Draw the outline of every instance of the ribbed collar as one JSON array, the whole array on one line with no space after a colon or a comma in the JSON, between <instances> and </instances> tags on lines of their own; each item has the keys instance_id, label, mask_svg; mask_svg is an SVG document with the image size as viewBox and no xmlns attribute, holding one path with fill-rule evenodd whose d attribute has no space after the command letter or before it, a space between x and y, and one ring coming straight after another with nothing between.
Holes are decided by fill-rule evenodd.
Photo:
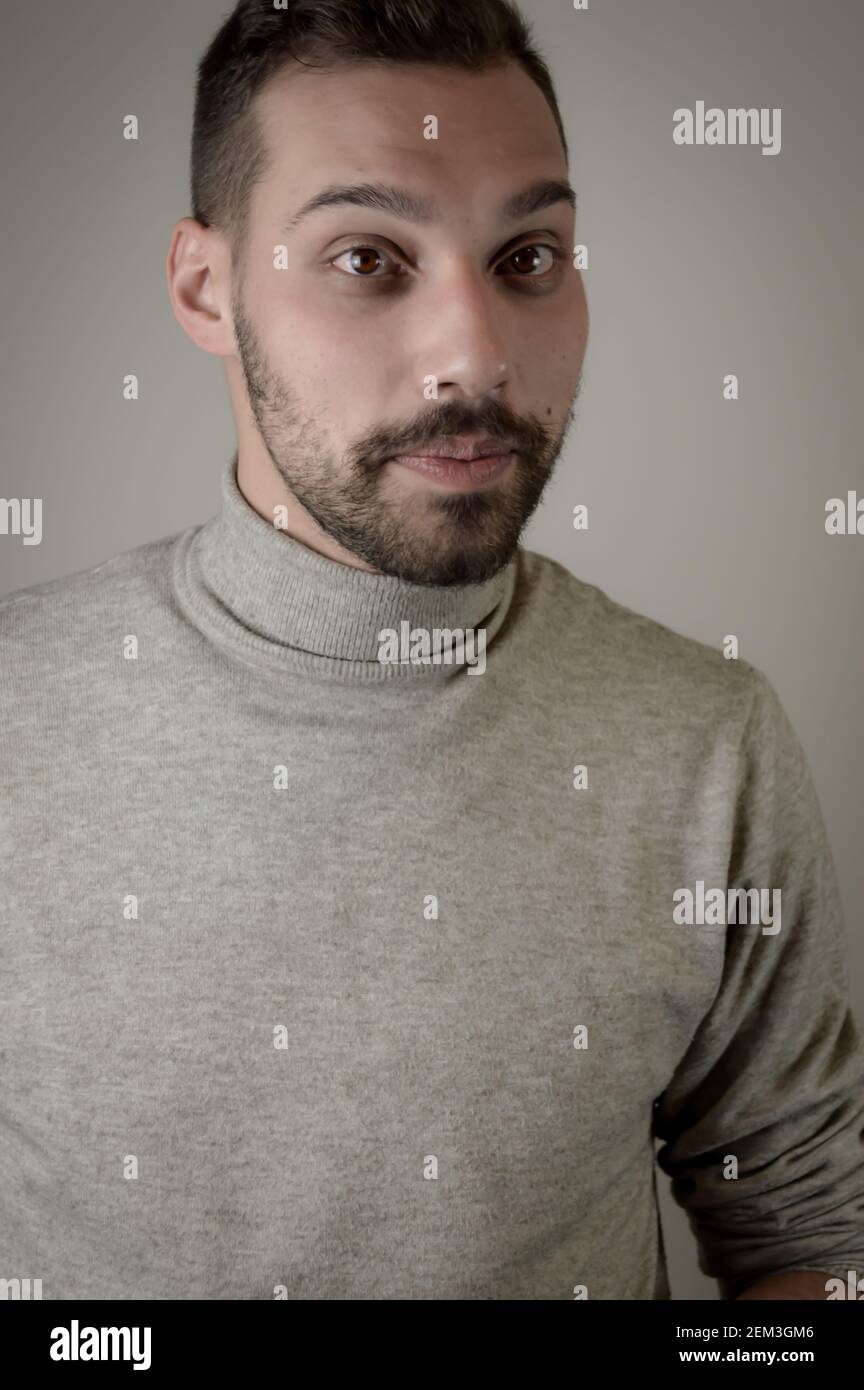
<instances>
[{"instance_id":1,"label":"ribbed collar","mask_svg":"<svg viewBox=\"0 0 864 1390\"><path fill-rule=\"evenodd\" d=\"M378 661L381 631L409 623L412 629L486 629L487 663L493 637L505 619L514 591L519 554L486 583L456 587L419 585L349 567L314 552L264 520L248 503L237 485L235 455L222 473L220 509L209 521L180 535L175 552L174 577L178 597L194 623L221 645L228 646L253 664L368 680L411 679L455 673L457 666L415 663L389 664Z\"/></svg>"}]
</instances>

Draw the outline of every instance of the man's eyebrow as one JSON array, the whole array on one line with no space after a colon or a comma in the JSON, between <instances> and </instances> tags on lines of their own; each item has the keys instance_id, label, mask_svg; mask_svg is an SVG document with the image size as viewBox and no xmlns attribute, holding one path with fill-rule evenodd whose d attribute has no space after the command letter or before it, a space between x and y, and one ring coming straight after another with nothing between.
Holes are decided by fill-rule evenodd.
<instances>
[{"instance_id":1,"label":"man's eyebrow","mask_svg":"<svg viewBox=\"0 0 864 1390\"><path fill-rule=\"evenodd\" d=\"M510 198L502 208L502 216L509 220L520 220L555 204L564 201L575 210L577 203L577 196L575 191L567 180L553 180L540 180L520 193Z\"/></svg>"},{"instance_id":2,"label":"man's eyebrow","mask_svg":"<svg viewBox=\"0 0 864 1390\"><path fill-rule=\"evenodd\" d=\"M427 223L433 220L437 211L434 200L419 197L408 190L383 184L367 183L355 185L330 184L305 203L283 228L286 233L294 230L300 221L315 211L348 205L382 211L407 221L418 223ZM507 200L501 209L502 216L510 221L524 218L562 201L568 203L575 211L577 196L568 180L546 179L535 183Z\"/></svg>"}]
</instances>

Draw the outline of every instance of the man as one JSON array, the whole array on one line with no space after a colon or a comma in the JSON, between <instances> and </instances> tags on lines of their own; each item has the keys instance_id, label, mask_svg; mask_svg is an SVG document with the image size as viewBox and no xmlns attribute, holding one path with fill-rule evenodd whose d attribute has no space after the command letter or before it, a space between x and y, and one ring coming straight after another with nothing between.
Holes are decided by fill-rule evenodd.
<instances>
[{"instance_id":1,"label":"man","mask_svg":"<svg viewBox=\"0 0 864 1390\"><path fill-rule=\"evenodd\" d=\"M193 144L193 215L175 226L166 265L172 309L190 339L225 363L238 440L214 518L81 574L12 596L0 606L2 643L3 1077L0 1128L3 1276L42 1277L44 1298L657 1299L669 1296L655 1194L654 1140L723 1297L825 1298L828 1278L864 1267L863 1052L846 997L843 920L821 813L801 746L764 675L631 611L518 543L562 449L579 386L588 330L563 132L549 76L515 10L498 0L320 0L283 6L241 0L200 64ZM726 896L768 912L726 916Z\"/></svg>"}]
</instances>

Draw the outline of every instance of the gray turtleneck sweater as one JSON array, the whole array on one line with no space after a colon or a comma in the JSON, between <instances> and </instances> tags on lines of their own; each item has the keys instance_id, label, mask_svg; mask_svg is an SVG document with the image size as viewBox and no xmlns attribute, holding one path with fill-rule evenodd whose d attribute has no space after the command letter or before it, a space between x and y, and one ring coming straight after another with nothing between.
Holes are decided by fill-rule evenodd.
<instances>
[{"instance_id":1,"label":"gray turtleneck sweater","mask_svg":"<svg viewBox=\"0 0 864 1390\"><path fill-rule=\"evenodd\" d=\"M238 492L233 462L224 472L221 510L205 524L0 602L0 1280L41 1279L44 1299L648 1299L669 1297L655 1194L655 1154L692 1222L704 1268L728 1295L769 1270L864 1271L864 1051L847 1005L843 919L820 809L801 745L763 674L617 604L549 559L523 550L488 584L461 589L425 588L343 567L309 551L259 518ZM382 630L485 629L485 666L380 659ZM725 905L738 886L768 909L734 924Z\"/></svg>"}]
</instances>

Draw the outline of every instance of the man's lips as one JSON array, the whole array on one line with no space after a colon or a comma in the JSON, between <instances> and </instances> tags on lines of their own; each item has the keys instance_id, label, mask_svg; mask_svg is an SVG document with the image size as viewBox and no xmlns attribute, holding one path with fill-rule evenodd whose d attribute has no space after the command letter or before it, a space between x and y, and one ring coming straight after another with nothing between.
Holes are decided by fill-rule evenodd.
<instances>
[{"instance_id":1,"label":"man's lips","mask_svg":"<svg viewBox=\"0 0 864 1390\"><path fill-rule=\"evenodd\" d=\"M445 458L468 462L478 458L505 455L514 451L515 445L511 439L490 437L474 438L464 436L434 444L423 444L405 451L398 457L412 457Z\"/></svg>"},{"instance_id":2,"label":"man's lips","mask_svg":"<svg viewBox=\"0 0 864 1390\"><path fill-rule=\"evenodd\" d=\"M420 443L412 449L405 449L398 455L401 459L457 459L464 463L471 463L476 459L486 459L493 456L498 457L504 453L513 453L516 444L508 436L484 435L466 435L454 435L452 439L442 439L437 443Z\"/></svg>"},{"instance_id":3,"label":"man's lips","mask_svg":"<svg viewBox=\"0 0 864 1390\"><path fill-rule=\"evenodd\" d=\"M446 455L438 452L395 456L392 461L452 491L471 490L498 480L513 465L517 455L515 451L501 453L487 452L480 454L468 449L462 451L472 456Z\"/></svg>"}]
</instances>

